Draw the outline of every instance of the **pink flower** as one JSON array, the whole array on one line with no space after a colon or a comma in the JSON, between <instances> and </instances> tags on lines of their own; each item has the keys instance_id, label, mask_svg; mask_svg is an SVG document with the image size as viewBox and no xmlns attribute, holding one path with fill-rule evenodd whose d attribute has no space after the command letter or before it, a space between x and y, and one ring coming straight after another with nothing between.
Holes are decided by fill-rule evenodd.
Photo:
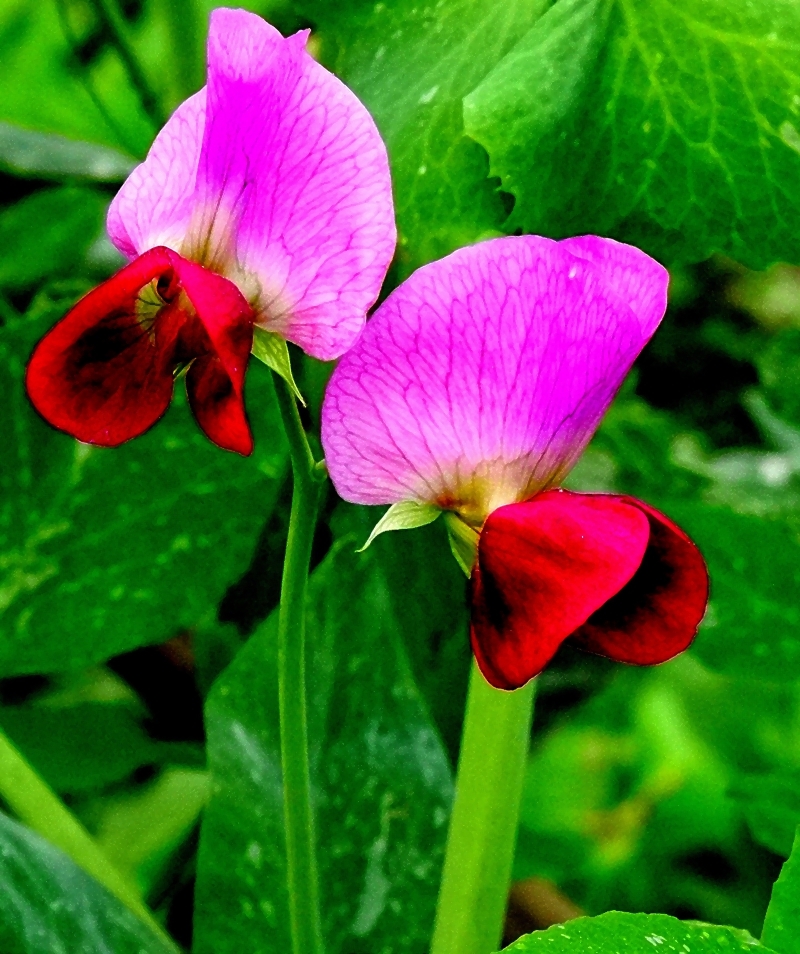
<instances>
[{"instance_id":1,"label":"pink flower","mask_svg":"<svg viewBox=\"0 0 800 954\"><path fill-rule=\"evenodd\" d=\"M297 344L313 357L328 360L345 352L357 337L391 260L396 239L387 155L374 123L356 96L305 52L307 30L285 39L259 16L240 10L218 9L212 13L208 44L208 84L179 107L157 137L145 161L133 171L113 201L108 214L108 235L132 263L83 299L38 345L29 364L26 387L36 408L51 423L85 442L114 446L145 431L168 409L175 371L188 363L187 386L190 403L201 427L218 445L247 455L253 447L243 403L244 377L255 326Z\"/></svg>"},{"instance_id":2,"label":"pink flower","mask_svg":"<svg viewBox=\"0 0 800 954\"><path fill-rule=\"evenodd\" d=\"M651 664L671 658L689 645L706 607L708 582L704 561L688 537L665 516L631 497L573 493L556 489L584 449L637 355L656 329L666 308L667 272L638 249L593 236L556 242L526 235L492 240L461 250L416 272L384 302L332 376L323 405L322 438L331 478L343 499L364 504L398 504L405 500L451 512L450 524L459 539L471 538L477 555L471 572L472 646L487 681L505 690L521 686L540 671L567 637L588 649L625 662Z\"/></svg>"}]
</instances>

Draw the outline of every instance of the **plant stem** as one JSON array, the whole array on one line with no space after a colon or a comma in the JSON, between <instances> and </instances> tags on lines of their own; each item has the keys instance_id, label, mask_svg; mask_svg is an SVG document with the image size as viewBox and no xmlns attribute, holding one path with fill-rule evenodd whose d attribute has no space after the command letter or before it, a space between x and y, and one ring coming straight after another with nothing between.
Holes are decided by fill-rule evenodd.
<instances>
[{"instance_id":1,"label":"plant stem","mask_svg":"<svg viewBox=\"0 0 800 954\"><path fill-rule=\"evenodd\" d=\"M69 856L80 867L102 885L151 928L157 936L174 948L174 944L143 902L137 889L117 871L87 831L23 757L6 735L0 732L0 794L14 814L23 822Z\"/></svg>"},{"instance_id":2,"label":"plant stem","mask_svg":"<svg viewBox=\"0 0 800 954\"><path fill-rule=\"evenodd\" d=\"M284 808L287 854L287 874L293 954L321 954L323 950L308 755L305 672L305 610L308 573L322 479L302 426L295 398L286 382L279 375L274 375L278 401L290 449L293 475L293 494L280 600L278 634L279 699Z\"/></svg>"},{"instance_id":3,"label":"plant stem","mask_svg":"<svg viewBox=\"0 0 800 954\"><path fill-rule=\"evenodd\" d=\"M117 5L116 0L91 0L92 6L106 29L138 94L144 110L157 129L166 122L158 98L150 84L143 69L140 64L133 46L128 35L127 25Z\"/></svg>"},{"instance_id":4,"label":"plant stem","mask_svg":"<svg viewBox=\"0 0 800 954\"><path fill-rule=\"evenodd\" d=\"M456 783L456 793L450 825L431 950L432 954L490 954L498 950L501 939L515 845L524 771L528 751L535 682L511 693L498 690L488 685L473 660Z\"/></svg>"}]
</instances>

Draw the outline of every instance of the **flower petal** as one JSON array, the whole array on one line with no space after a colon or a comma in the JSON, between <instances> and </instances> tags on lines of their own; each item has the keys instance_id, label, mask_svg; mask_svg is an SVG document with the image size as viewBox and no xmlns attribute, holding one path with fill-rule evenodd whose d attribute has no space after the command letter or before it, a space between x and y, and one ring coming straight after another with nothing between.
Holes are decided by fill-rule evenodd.
<instances>
[{"instance_id":1,"label":"flower petal","mask_svg":"<svg viewBox=\"0 0 800 954\"><path fill-rule=\"evenodd\" d=\"M472 620L471 639L476 659L486 679L497 688L514 690L539 673L565 640L634 576L646 551L650 530L647 517L641 509L613 496L576 494L564 491L548 491L527 502L503 507L491 514L481 532L478 558L471 581Z\"/></svg>"},{"instance_id":2,"label":"flower petal","mask_svg":"<svg viewBox=\"0 0 800 954\"><path fill-rule=\"evenodd\" d=\"M115 446L146 431L166 412L173 394L173 357L175 342L150 333L140 320L137 309L140 292L152 281L172 272L172 261L168 249L156 248L143 255L83 298L37 345L27 368L26 387L34 407L52 425L87 443Z\"/></svg>"},{"instance_id":3,"label":"flower petal","mask_svg":"<svg viewBox=\"0 0 800 954\"><path fill-rule=\"evenodd\" d=\"M173 394L173 370L183 362L193 362L186 380L191 403L201 427L217 445L245 454L251 453L252 443L243 404L244 378L252 340L252 311L234 284L162 246L148 251L82 299L37 345L27 368L26 385L34 406L50 424L85 442L114 447L146 431L165 413ZM168 298L160 297L156 285Z\"/></svg>"},{"instance_id":4,"label":"flower petal","mask_svg":"<svg viewBox=\"0 0 800 954\"><path fill-rule=\"evenodd\" d=\"M253 338L253 316L250 307L234 284L197 264L181 260L177 272L182 285L193 305L208 339L209 351L194 360L187 374L186 383L191 408L200 426L209 438L220 447L248 456L252 451L253 443L244 405L244 381Z\"/></svg>"},{"instance_id":5,"label":"flower petal","mask_svg":"<svg viewBox=\"0 0 800 954\"><path fill-rule=\"evenodd\" d=\"M223 448L249 457L253 449L253 440L246 414L241 390L236 390L219 357L209 354L196 359L189 369L186 379L187 392L191 408L201 428L211 441Z\"/></svg>"},{"instance_id":6,"label":"flower petal","mask_svg":"<svg viewBox=\"0 0 800 954\"><path fill-rule=\"evenodd\" d=\"M709 586L707 567L697 547L682 530L662 513L631 497L617 497L620 501L638 508L650 522L650 540L640 567L624 588L593 614L573 636L582 648L621 662L642 665L662 663L685 650L692 642L707 605Z\"/></svg>"},{"instance_id":7,"label":"flower petal","mask_svg":"<svg viewBox=\"0 0 800 954\"><path fill-rule=\"evenodd\" d=\"M110 239L120 252L131 259L151 248L163 245L179 251L190 226L195 203L195 183L205 123L206 91L204 87L179 106L155 139L144 162L133 170L110 204L107 220L107 228Z\"/></svg>"},{"instance_id":8,"label":"flower petal","mask_svg":"<svg viewBox=\"0 0 800 954\"><path fill-rule=\"evenodd\" d=\"M205 197L243 209L238 226L237 251L242 268L255 274L261 283L257 323L299 345L310 354L324 360L340 356L354 342L377 295L393 254L396 237L388 160L382 140L368 112L352 92L305 51L306 31L285 39L261 18L238 9L213 12L209 36L209 110L198 185Z\"/></svg>"},{"instance_id":9,"label":"flower petal","mask_svg":"<svg viewBox=\"0 0 800 954\"><path fill-rule=\"evenodd\" d=\"M146 161L134 171L116 198L109 215L109 230L117 246L129 256L161 242L235 281L257 311L258 323L322 359L337 357L352 344L376 298L392 256L396 238L388 160L384 146L369 113L352 92L304 51L307 31L285 39L260 17L242 10L219 9L212 12L208 44L208 86L178 108L154 144Z\"/></svg>"},{"instance_id":10,"label":"flower petal","mask_svg":"<svg viewBox=\"0 0 800 954\"><path fill-rule=\"evenodd\" d=\"M666 272L642 253L611 242L606 261L600 254L608 240L598 238L577 257L568 245L533 236L494 239L463 249L418 270L381 305L352 349L343 357L328 386L323 409L323 442L331 476L341 497L354 502L380 505L410 498L456 509L477 524L496 506L528 498L563 478L587 443L628 370L658 323L658 308L648 306L639 315L624 296L637 287L633 301L665 300ZM618 262L628 255L624 270Z\"/></svg>"},{"instance_id":11,"label":"flower petal","mask_svg":"<svg viewBox=\"0 0 800 954\"><path fill-rule=\"evenodd\" d=\"M643 336L648 337L654 333L666 310L669 275L664 267L637 248L610 239L587 235L561 241L560 245L571 253L587 260L602 270L609 288L620 298L625 301L640 320Z\"/></svg>"}]
</instances>

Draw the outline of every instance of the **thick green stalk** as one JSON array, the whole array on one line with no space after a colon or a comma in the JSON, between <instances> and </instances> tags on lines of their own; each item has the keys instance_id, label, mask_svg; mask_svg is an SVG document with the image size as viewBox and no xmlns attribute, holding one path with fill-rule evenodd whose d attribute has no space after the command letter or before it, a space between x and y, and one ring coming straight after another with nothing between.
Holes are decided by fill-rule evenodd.
<instances>
[{"instance_id":1,"label":"thick green stalk","mask_svg":"<svg viewBox=\"0 0 800 954\"><path fill-rule=\"evenodd\" d=\"M171 946L174 945L143 902L137 889L116 870L86 830L29 764L6 736L0 731L0 795L18 818L66 854L150 927L154 933Z\"/></svg>"},{"instance_id":2,"label":"thick green stalk","mask_svg":"<svg viewBox=\"0 0 800 954\"><path fill-rule=\"evenodd\" d=\"M305 672L305 610L308 573L322 480L304 433L295 399L285 381L275 374L276 391L290 450L293 474L293 494L280 601L278 634L279 698L285 824L287 853L287 874L293 954L322 954L323 948L320 916L313 813L311 804L307 728Z\"/></svg>"},{"instance_id":3,"label":"thick green stalk","mask_svg":"<svg viewBox=\"0 0 800 954\"><path fill-rule=\"evenodd\" d=\"M92 5L105 28L138 94L144 110L157 129L164 125L165 119L158 98L150 84L137 56L129 37L127 25L117 5L116 0L91 0Z\"/></svg>"},{"instance_id":4,"label":"thick green stalk","mask_svg":"<svg viewBox=\"0 0 800 954\"><path fill-rule=\"evenodd\" d=\"M458 768L455 799L451 818L431 951L435 954L490 954L498 950L501 939L515 845L524 771L527 757L535 686L534 680L515 692L506 692L490 687L473 661Z\"/></svg>"}]
</instances>

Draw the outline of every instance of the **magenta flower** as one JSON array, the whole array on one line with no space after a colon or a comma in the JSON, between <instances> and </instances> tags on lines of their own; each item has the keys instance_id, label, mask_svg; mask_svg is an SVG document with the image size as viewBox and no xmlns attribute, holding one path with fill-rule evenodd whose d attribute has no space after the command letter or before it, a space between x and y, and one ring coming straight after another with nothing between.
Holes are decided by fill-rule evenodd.
<instances>
[{"instance_id":1,"label":"magenta flower","mask_svg":"<svg viewBox=\"0 0 800 954\"><path fill-rule=\"evenodd\" d=\"M331 478L343 499L362 504L418 504L418 524L444 510L456 541L471 541L471 639L476 658L487 680L498 688L518 688L540 671L567 637L589 650L629 663L650 664L667 660L689 646L705 610L708 584L704 560L688 537L663 514L628 496L574 493L556 489L584 449L637 355L656 329L666 308L667 272L638 249L592 236L556 242L526 235L492 240L459 251L416 272L385 301L332 375L323 406L322 437Z\"/></svg>"},{"instance_id":2,"label":"magenta flower","mask_svg":"<svg viewBox=\"0 0 800 954\"><path fill-rule=\"evenodd\" d=\"M172 397L174 373L188 365L186 384L191 407L203 431L220 446L248 455L253 445L243 403L244 376L255 327L295 343L313 356L327 361L345 352L357 337L391 260L396 237L386 150L368 113L351 91L304 52L308 30L285 39L260 17L241 10L218 9L212 13L208 43L208 84L180 106L157 137L145 161L133 171L113 201L108 216L108 235L132 263L83 299L37 346L28 368L27 387L34 406L50 423L84 441L113 447L145 431L164 414Z\"/></svg>"}]
</instances>

